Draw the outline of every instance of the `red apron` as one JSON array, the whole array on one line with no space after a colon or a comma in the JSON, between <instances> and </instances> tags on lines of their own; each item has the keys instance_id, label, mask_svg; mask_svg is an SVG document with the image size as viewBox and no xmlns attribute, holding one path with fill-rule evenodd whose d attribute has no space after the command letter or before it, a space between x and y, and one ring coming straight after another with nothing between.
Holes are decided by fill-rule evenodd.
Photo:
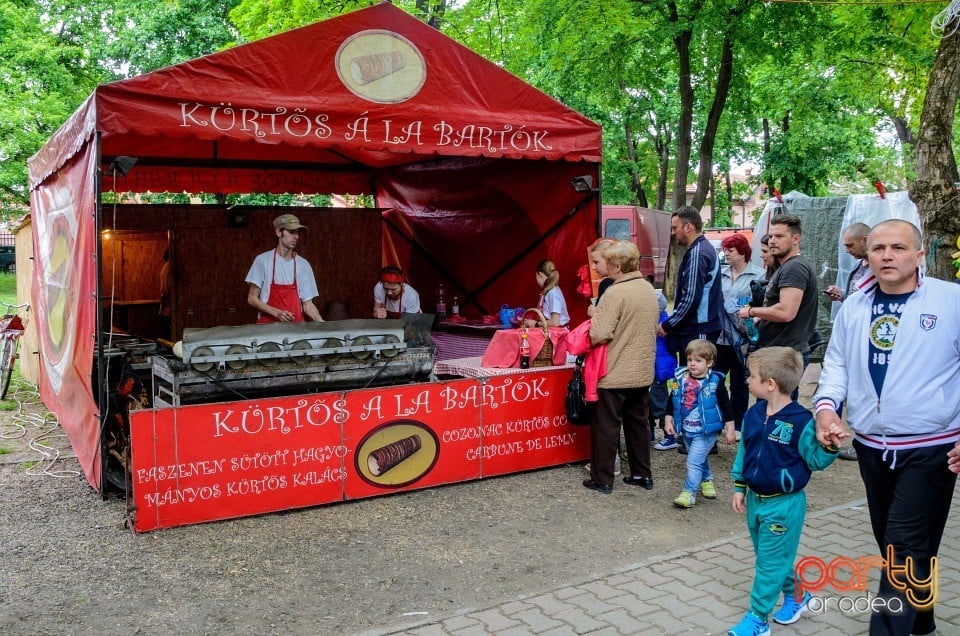
<instances>
[{"instance_id":1,"label":"red apron","mask_svg":"<svg viewBox=\"0 0 960 636\"><path fill-rule=\"evenodd\" d=\"M296 267L296 255L294 255L294 269L293 284L277 284L275 276L277 251L275 248L273 258L273 270L271 274L271 284L269 298L266 302L269 306L282 311L290 311L294 317L293 322L304 322L302 307L302 302L299 297L297 286ZM260 313L257 320L257 324L266 324L280 322L274 317Z\"/></svg>"},{"instance_id":2,"label":"red apron","mask_svg":"<svg viewBox=\"0 0 960 636\"><path fill-rule=\"evenodd\" d=\"M394 311L386 310L386 317L389 319L397 319L401 318L402 308L403 288L401 288L401 294L398 300L398 311ZM385 310L387 303L391 300L386 295L386 291L384 291L385 297L384 304Z\"/></svg>"}]
</instances>

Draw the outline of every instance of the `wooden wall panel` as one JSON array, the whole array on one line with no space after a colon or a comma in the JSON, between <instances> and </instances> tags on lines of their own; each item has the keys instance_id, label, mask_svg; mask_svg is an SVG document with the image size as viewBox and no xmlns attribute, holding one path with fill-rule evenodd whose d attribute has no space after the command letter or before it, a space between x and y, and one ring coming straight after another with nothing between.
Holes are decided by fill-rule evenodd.
<instances>
[{"instance_id":1,"label":"wooden wall panel","mask_svg":"<svg viewBox=\"0 0 960 636\"><path fill-rule=\"evenodd\" d=\"M173 336L178 340L185 327L201 328L255 322L255 311L246 303L247 285L244 280L255 255L270 249L277 244L271 221L280 214L293 213L309 228L297 251L312 264L320 295L315 301L320 310L328 300L338 299L347 302L351 317L367 317L372 312L372 292L381 263L381 218L378 210L331 208L228 208L221 206L121 206L116 213L116 229L170 230L172 243L171 260L173 267ZM231 221L237 212L246 214L247 224L237 228Z\"/></svg>"},{"instance_id":2,"label":"wooden wall panel","mask_svg":"<svg viewBox=\"0 0 960 636\"><path fill-rule=\"evenodd\" d=\"M33 229L31 221L26 220L15 232L17 304L31 303L30 311L19 310L25 326L25 331L20 341L20 357L19 365L22 378L35 385L39 384L40 364L40 348L38 330L32 305L31 289L34 273L34 260Z\"/></svg>"}]
</instances>

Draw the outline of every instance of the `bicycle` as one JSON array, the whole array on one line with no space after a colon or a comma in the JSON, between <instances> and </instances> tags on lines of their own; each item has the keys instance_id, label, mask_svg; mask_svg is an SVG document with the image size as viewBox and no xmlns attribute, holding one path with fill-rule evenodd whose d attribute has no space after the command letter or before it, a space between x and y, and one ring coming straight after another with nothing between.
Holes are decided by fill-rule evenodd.
<instances>
[{"instance_id":1,"label":"bicycle","mask_svg":"<svg viewBox=\"0 0 960 636\"><path fill-rule=\"evenodd\" d=\"M7 313L0 320L0 360L0 400L6 399L16 360L19 356L17 348L19 338L23 335L25 328L21 319L15 310L24 309L29 312L29 304L12 305L7 303L0 303L7 307Z\"/></svg>"}]
</instances>

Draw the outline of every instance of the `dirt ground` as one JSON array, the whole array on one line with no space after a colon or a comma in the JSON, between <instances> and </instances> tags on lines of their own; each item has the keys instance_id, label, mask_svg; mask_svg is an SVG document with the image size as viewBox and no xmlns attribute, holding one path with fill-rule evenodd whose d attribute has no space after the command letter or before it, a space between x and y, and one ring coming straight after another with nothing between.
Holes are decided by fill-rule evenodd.
<instances>
[{"instance_id":1,"label":"dirt ground","mask_svg":"<svg viewBox=\"0 0 960 636\"><path fill-rule=\"evenodd\" d=\"M670 504L681 487L685 458L674 452L653 452L655 489L650 492L618 482L610 497L586 490L580 484L587 474L579 464L386 497L137 535L125 527L123 499L102 500L86 483L65 439L26 387L16 395L24 406L0 416L0 629L0 634L318 634L351 633L445 615L456 609L482 607L498 600L547 590L597 574L607 573L653 556L745 532L742 517L732 510L729 471L735 447L725 447L710 461L718 481L719 498L683 512ZM838 461L808 486L809 508L819 511L864 497L855 462ZM814 384L802 386L806 404Z\"/></svg>"}]
</instances>

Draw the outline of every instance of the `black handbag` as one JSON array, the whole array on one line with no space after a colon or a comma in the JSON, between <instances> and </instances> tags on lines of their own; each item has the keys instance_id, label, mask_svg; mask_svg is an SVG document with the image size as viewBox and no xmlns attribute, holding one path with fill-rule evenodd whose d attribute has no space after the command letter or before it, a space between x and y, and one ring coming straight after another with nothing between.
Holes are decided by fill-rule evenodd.
<instances>
[{"instance_id":1,"label":"black handbag","mask_svg":"<svg viewBox=\"0 0 960 636\"><path fill-rule=\"evenodd\" d=\"M570 424L585 425L591 423L593 412L593 407L585 400L585 381L583 375L582 367L584 356L579 356L576 361L576 365L574 369L573 376L568 384L565 402L567 419Z\"/></svg>"}]
</instances>

